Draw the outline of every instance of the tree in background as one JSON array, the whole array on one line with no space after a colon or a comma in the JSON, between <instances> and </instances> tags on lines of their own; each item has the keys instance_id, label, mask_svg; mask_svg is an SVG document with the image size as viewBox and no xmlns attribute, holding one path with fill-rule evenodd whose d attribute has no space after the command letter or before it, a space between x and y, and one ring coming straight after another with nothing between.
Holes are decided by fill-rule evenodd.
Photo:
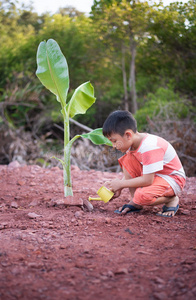
<instances>
[{"instance_id":1,"label":"tree in background","mask_svg":"<svg viewBox=\"0 0 196 300\"><path fill-rule=\"evenodd\" d=\"M94 21L95 21L100 34L106 42L111 53L112 53L116 63L121 66L124 92L124 109L129 110L129 102L131 105L131 110L134 114L138 109L136 88L136 57L137 49L146 38L149 30L151 18L150 17L152 12L153 6L151 6L146 2L132 0L134 1L120 0L105 0L99 1L95 0L93 5L91 14ZM127 70L127 58L129 61Z\"/></svg>"},{"instance_id":2,"label":"tree in background","mask_svg":"<svg viewBox=\"0 0 196 300\"><path fill-rule=\"evenodd\" d=\"M0 33L1 46L0 51L0 103L4 117L14 127L24 126L24 130L32 130L35 136L39 136L43 132L50 131L53 122L60 122L58 116L55 115L56 108L52 106L53 100L51 95L43 89L33 74L36 68L35 57L36 50L40 41L52 38L57 41L68 60L71 78L75 78L70 83L70 90L67 98L70 99L75 88L83 82L83 77L91 81L95 88L95 93L97 100L93 108L89 110L84 119L77 120L92 128L101 127L105 118L112 110L120 108L133 111L140 110L144 105L148 111L149 92L155 93L161 86L176 93L179 91L193 100L196 87L195 60L196 47L195 36L195 2L191 0L187 4L175 3L165 8L161 3L151 6L146 2L138 1L112 0L94 1L94 6L91 13L92 17L88 17L69 8L61 8L58 14L46 14L39 16L34 12L31 6L18 8L16 6L17 1L9 1L1 0L0 5L0 18L1 22ZM132 105L132 99L134 99L134 109ZM47 110L42 108L47 106Z\"/></svg>"},{"instance_id":3,"label":"tree in background","mask_svg":"<svg viewBox=\"0 0 196 300\"><path fill-rule=\"evenodd\" d=\"M172 82L175 89L188 94L192 97L195 94L196 78L196 5L195 1L191 0L183 4L179 2L173 3L166 7L158 7L151 15L151 21L149 31L149 37L139 50L140 61L136 62L141 75L146 77L147 73L152 82L149 82L149 87L154 80L154 87L164 83L163 82L167 83Z\"/></svg>"}]
</instances>

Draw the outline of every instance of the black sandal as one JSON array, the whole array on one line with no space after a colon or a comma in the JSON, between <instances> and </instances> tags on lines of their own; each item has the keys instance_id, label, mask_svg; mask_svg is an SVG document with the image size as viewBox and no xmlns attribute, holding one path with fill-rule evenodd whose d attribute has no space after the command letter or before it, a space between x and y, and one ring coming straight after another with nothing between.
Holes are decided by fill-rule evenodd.
<instances>
[{"instance_id":1,"label":"black sandal","mask_svg":"<svg viewBox=\"0 0 196 300\"><path fill-rule=\"evenodd\" d=\"M114 213L121 214L125 208L129 208L130 210L126 212L126 214L129 213L134 212L138 212L142 210L140 209L139 209L134 206L129 204L125 204L125 206L124 204L121 210L122 211L116 210L114 212Z\"/></svg>"}]
</instances>

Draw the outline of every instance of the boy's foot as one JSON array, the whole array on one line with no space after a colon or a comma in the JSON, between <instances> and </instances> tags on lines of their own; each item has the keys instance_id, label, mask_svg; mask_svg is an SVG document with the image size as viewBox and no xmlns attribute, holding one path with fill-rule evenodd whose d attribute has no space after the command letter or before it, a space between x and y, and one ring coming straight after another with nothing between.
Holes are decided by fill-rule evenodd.
<instances>
[{"instance_id":1,"label":"boy's foot","mask_svg":"<svg viewBox=\"0 0 196 300\"><path fill-rule=\"evenodd\" d=\"M133 212L138 212L142 209L140 208L138 208L130 204L127 204L123 205L123 206L118 209L120 210L116 210L113 212L124 215L125 214Z\"/></svg>"},{"instance_id":2,"label":"boy's foot","mask_svg":"<svg viewBox=\"0 0 196 300\"><path fill-rule=\"evenodd\" d=\"M178 196L173 196L175 197L172 197L171 201L162 207L162 211L157 213L156 215L164 217L173 217L176 213L179 207L179 200Z\"/></svg>"}]
</instances>

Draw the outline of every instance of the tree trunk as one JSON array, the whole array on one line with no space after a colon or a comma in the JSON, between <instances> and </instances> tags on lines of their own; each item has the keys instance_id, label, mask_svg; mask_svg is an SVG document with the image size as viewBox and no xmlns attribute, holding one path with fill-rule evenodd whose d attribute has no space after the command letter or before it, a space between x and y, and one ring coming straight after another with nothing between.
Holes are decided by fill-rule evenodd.
<instances>
[{"instance_id":1,"label":"tree trunk","mask_svg":"<svg viewBox=\"0 0 196 300\"><path fill-rule=\"evenodd\" d=\"M122 46L122 70L123 80L124 96L124 108L125 110L129 110L128 96L127 85L127 78L125 64L125 48L123 43Z\"/></svg>"},{"instance_id":2,"label":"tree trunk","mask_svg":"<svg viewBox=\"0 0 196 300\"><path fill-rule=\"evenodd\" d=\"M131 102L131 111L133 114L137 111L138 107L137 102L137 98L135 81L135 66L136 48L136 42L134 40L132 36L130 38L130 45L131 55L130 70L129 83L129 87Z\"/></svg>"}]
</instances>

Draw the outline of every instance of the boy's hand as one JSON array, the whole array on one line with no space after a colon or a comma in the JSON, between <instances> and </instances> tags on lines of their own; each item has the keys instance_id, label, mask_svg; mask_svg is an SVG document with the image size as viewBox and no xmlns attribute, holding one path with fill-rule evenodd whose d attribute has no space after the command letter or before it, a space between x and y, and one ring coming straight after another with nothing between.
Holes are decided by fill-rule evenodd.
<instances>
[{"instance_id":1,"label":"boy's hand","mask_svg":"<svg viewBox=\"0 0 196 300\"><path fill-rule=\"evenodd\" d=\"M118 198L120 196L121 192L121 190L119 190L115 192L113 197L111 198L113 199Z\"/></svg>"},{"instance_id":2,"label":"boy's hand","mask_svg":"<svg viewBox=\"0 0 196 300\"><path fill-rule=\"evenodd\" d=\"M117 179L116 179L114 180L113 180L109 182L108 181L108 185L109 189L115 193L119 190L121 190L122 189L121 184L121 180Z\"/></svg>"}]
</instances>

